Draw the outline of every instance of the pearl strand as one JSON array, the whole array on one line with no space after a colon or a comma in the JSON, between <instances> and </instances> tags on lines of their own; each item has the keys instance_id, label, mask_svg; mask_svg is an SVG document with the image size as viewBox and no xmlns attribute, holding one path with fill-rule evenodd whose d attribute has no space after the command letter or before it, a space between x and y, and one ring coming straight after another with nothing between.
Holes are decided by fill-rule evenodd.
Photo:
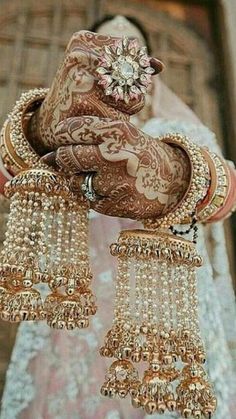
<instances>
[{"instance_id":1,"label":"pearl strand","mask_svg":"<svg viewBox=\"0 0 236 419\"><path fill-rule=\"evenodd\" d=\"M141 278L142 300L142 323L146 325L148 324L149 318L149 314L148 309L149 305L148 300L149 294L148 279L148 275L149 271L148 268L148 264L142 261L140 261L139 268L139 270Z\"/></svg>"},{"instance_id":2,"label":"pearl strand","mask_svg":"<svg viewBox=\"0 0 236 419\"><path fill-rule=\"evenodd\" d=\"M176 302L175 283L176 279L175 274L175 269L171 267L169 267L168 283L169 287L169 291L170 311L170 325L172 330L176 330L177 328L177 307Z\"/></svg>"},{"instance_id":3,"label":"pearl strand","mask_svg":"<svg viewBox=\"0 0 236 419\"><path fill-rule=\"evenodd\" d=\"M69 227L68 233L69 249L69 253L66 253L67 257L67 262L69 266L71 266L74 271L79 268L78 267L78 257L80 248L80 244L79 240L81 225L81 218L80 214L76 211L74 202L70 202L69 205L70 211L69 214L68 213L70 222L65 224Z\"/></svg>"},{"instance_id":4,"label":"pearl strand","mask_svg":"<svg viewBox=\"0 0 236 419\"><path fill-rule=\"evenodd\" d=\"M115 314L114 319L114 324L120 323L125 325L130 315L129 284L130 274L128 268L128 259L123 257L118 259L118 268L116 288L115 310L114 311Z\"/></svg>"},{"instance_id":5,"label":"pearl strand","mask_svg":"<svg viewBox=\"0 0 236 419\"><path fill-rule=\"evenodd\" d=\"M16 193L10 203L10 213L12 215L8 217L7 226L3 248L1 254L3 258L3 263L16 263L15 256L14 242L16 229L16 223L18 219L17 216L18 205L18 201L19 193Z\"/></svg>"},{"instance_id":6,"label":"pearl strand","mask_svg":"<svg viewBox=\"0 0 236 419\"><path fill-rule=\"evenodd\" d=\"M57 233L55 249L55 262L54 260L56 270L59 272L61 264L62 254L62 244L63 236L64 228L63 230L64 220L64 215L66 207L65 206L65 200L61 199L59 204L59 208L56 216L57 224Z\"/></svg>"},{"instance_id":7,"label":"pearl strand","mask_svg":"<svg viewBox=\"0 0 236 419\"><path fill-rule=\"evenodd\" d=\"M158 291L158 287L159 275L158 277L159 270L156 262L153 258L151 262L152 266L152 282L151 287L152 285L152 316L153 326L156 327L157 327L157 325L160 320L160 308Z\"/></svg>"},{"instance_id":8,"label":"pearl strand","mask_svg":"<svg viewBox=\"0 0 236 419\"><path fill-rule=\"evenodd\" d=\"M173 272L174 277L173 286L173 290L175 297L176 317L176 325L177 331L182 330L183 325L182 324L182 308L181 303L182 305L181 296L181 290L180 292L181 285L180 266L175 266L175 270Z\"/></svg>"},{"instance_id":9,"label":"pearl strand","mask_svg":"<svg viewBox=\"0 0 236 419\"><path fill-rule=\"evenodd\" d=\"M54 241L53 236L54 214L55 209L54 204L54 197L52 197L48 196L45 200L46 224L45 235L45 239L47 246L47 251L45 257L45 265L41 267L44 272L50 273L52 269L53 259L54 261L53 254L53 245ZM39 267L40 269L40 264Z\"/></svg>"},{"instance_id":10,"label":"pearl strand","mask_svg":"<svg viewBox=\"0 0 236 419\"><path fill-rule=\"evenodd\" d=\"M189 289L189 308L190 328L191 330L194 335L199 338L200 336L200 328L198 312L198 299L197 284L197 280L196 275L194 269L190 268L189 273L188 283Z\"/></svg>"},{"instance_id":11,"label":"pearl strand","mask_svg":"<svg viewBox=\"0 0 236 419\"><path fill-rule=\"evenodd\" d=\"M140 326L142 313L142 285L140 272L139 265L140 263L136 256L136 258L134 260L134 266L135 286L135 293L134 312L134 323L137 325L135 326Z\"/></svg>"},{"instance_id":12,"label":"pearl strand","mask_svg":"<svg viewBox=\"0 0 236 419\"><path fill-rule=\"evenodd\" d=\"M182 325L183 328L188 329L190 328L190 323L191 325L189 313L190 309L190 301L189 299L190 297L188 280L189 282L189 267L183 264L180 268L180 285L181 305Z\"/></svg>"},{"instance_id":13,"label":"pearl strand","mask_svg":"<svg viewBox=\"0 0 236 419\"><path fill-rule=\"evenodd\" d=\"M160 328L161 329L167 332L170 328L170 315L169 306L168 285L168 271L166 262L157 262L158 274L158 293L159 299L158 299L160 315L160 320L159 318L160 326L159 324Z\"/></svg>"},{"instance_id":14,"label":"pearl strand","mask_svg":"<svg viewBox=\"0 0 236 419\"><path fill-rule=\"evenodd\" d=\"M77 262L76 253L78 249L76 241L76 233L78 225L77 226L78 222L77 217L76 218L77 213L75 209L73 201L71 204L70 220L69 249L70 249L69 254L70 260L71 261L67 260L67 265L72 267L71 273L67 280L66 293L69 295L73 295L75 292L76 283L75 282L75 278L74 271L72 274L72 270L75 271ZM65 221L65 225L67 226L67 224Z\"/></svg>"},{"instance_id":15,"label":"pearl strand","mask_svg":"<svg viewBox=\"0 0 236 419\"><path fill-rule=\"evenodd\" d=\"M42 270L40 265L44 265L45 268L46 266L45 264L48 251L47 232L48 228L47 224L48 216L48 212L49 206L48 208L47 194L43 193L36 192L35 195L38 201L36 208L38 208L38 212L39 226L40 228L38 232L39 237L38 244L38 257L37 259L38 269Z\"/></svg>"}]
</instances>

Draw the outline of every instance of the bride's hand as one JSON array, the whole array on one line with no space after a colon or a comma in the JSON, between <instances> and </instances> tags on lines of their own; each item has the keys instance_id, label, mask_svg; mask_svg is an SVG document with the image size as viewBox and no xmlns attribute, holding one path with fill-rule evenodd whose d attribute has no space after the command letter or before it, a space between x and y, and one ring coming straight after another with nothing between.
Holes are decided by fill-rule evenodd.
<instances>
[{"instance_id":1,"label":"bride's hand","mask_svg":"<svg viewBox=\"0 0 236 419\"><path fill-rule=\"evenodd\" d=\"M45 151L53 150L62 144L55 139L55 132L59 122L69 117L83 115L91 115L115 119L128 120L128 114L132 114L137 112L143 107L144 101L144 94L130 100L128 106L125 101L120 99L116 102L113 97L105 95L104 90L97 82L98 76L96 70L99 65L99 60L104 54L104 47L113 45L119 39L112 37L99 35L88 31L81 31L74 34L69 43L62 63L57 72L49 92L40 108L33 117L30 124L28 133L30 142L39 154L44 154ZM150 64L156 74L162 70L162 63L157 59L151 58Z\"/></svg>"},{"instance_id":2,"label":"bride's hand","mask_svg":"<svg viewBox=\"0 0 236 419\"><path fill-rule=\"evenodd\" d=\"M42 159L49 164L59 167L67 174L84 174L80 179L84 179L85 172L95 172L93 183L94 191L103 198L91 203L91 207L98 212L112 216L126 217L136 219L155 217L165 213L173 208L181 199L188 187L190 174L188 159L183 151L177 148L173 148L166 144L145 134L127 121L122 121L88 116L70 118L60 123L57 128L55 134L56 142L70 145L61 147L55 152L50 153Z\"/></svg>"}]
</instances>

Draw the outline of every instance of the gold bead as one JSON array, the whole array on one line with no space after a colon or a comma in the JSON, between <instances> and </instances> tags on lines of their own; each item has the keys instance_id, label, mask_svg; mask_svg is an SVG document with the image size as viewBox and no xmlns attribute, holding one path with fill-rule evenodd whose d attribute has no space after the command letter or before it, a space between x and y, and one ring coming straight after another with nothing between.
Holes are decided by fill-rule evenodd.
<instances>
[{"instance_id":1,"label":"gold bead","mask_svg":"<svg viewBox=\"0 0 236 419\"><path fill-rule=\"evenodd\" d=\"M118 391L118 393L119 397L124 398L125 398L128 392L128 389L122 389Z\"/></svg>"},{"instance_id":2,"label":"gold bead","mask_svg":"<svg viewBox=\"0 0 236 419\"><path fill-rule=\"evenodd\" d=\"M156 362L151 362L150 366L153 372L155 372L159 371L160 367L160 365Z\"/></svg>"},{"instance_id":3,"label":"gold bead","mask_svg":"<svg viewBox=\"0 0 236 419\"><path fill-rule=\"evenodd\" d=\"M101 387L100 392L103 396L108 397L108 387L104 385L104 386Z\"/></svg>"},{"instance_id":4,"label":"gold bead","mask_svg":"<svg viewBox=\"0 0 236 419\"><path fill-rule=\"evenodd\" d=\"M143 351L141 354L142 360L145 361L145 362L150 360L150 355L151 355L149 351Z\"/></svg>"},{"instance_id":5,"label":"gold bead","mask_svg":"<svg viewBox=\"0 0 236 419\"><path fill-rule=\"evenodd\" d=\"M115 390L112 388L108 388L108 397L110 398L114 398L116 394Z\"/></svg>"},{"instance_id":6,"label":"gold bead","mask_svg":"<svg viewBox=\"0 0 236 419\"><path fill-rule=\"evenodd\" d=\"M131 360L134 362L140 362L141 357L141 353L137 351L135 353L134 351L131 355Z\"/></svg>"},{"instance_id":7,"label":"gold bead","mask_svg":"<svg viewBox=\"0 0 236 419\"><path fill-rule=\"evenodd\" d=\"M193 410L193 414L194 418L199 419L201 419L202 416L201 411L200 409L195 409L197 410Z\"/></svg>"},{"instance_id":8,"label":"gold bead","mask_svg":"<svg viewBox=\"0 0 236 419\"><path fill-rule=\"evenodd\" d=\"M89 325L89 320L87 319L82 319L78 321L78 327L81 328L87 328Z\"/></svg>"},{"instance_id":9,"label":"gold bead","mask_svg":"<svg viewBox=\"0 0 236 419\"><path fill-rule=\"evenodd\" d=\"M127 347L126 347L124 348L123 348L121 352L122 358L123 359L129 359L131 355L131 348Z\"/></svg>"},{"instance_id":10,"label":"gold bead","mask_svg":"<svg viewBox=\"0 0 236 419\"><path fill-rule=\"evenodd\" d=\"M186 418L190 418L192 413L191 409L185 408L182 413L183 417Z\"/></svg>"},{"instance_id":11,"label":"gold bead","mask_svg":"<svg viewBox=\"0 0 236 419\"><path fill-rule=\"evenodd\" d=\"M214 413L215 410L212 406L212 408L210 407L208 408L203 409L203 413L205 417L205 418L210 419L211 419Z\"/></svg>"},{"instance_id":12,"label":"gold bead","mask_svg":"<svg viewBox=\"0 0 236 419\"><path fill-rule=\"evenodd\" d=\"M164 403L160 402L158 402L157 405L157 410L159 414L164 414L166 409L166 407Z\"/></svg>"},{"instance_id":13,"label":"gold bead","mask_svg":"<svg viewBox=\"0 0 236 419\"><path fill-rule=\"evenodd\" d=\"M156 412L157 408L157 406L155 402L153 401L148 401L145 405L145 410L147 414L152 414Z\"/></svg>"},{"instance_id":14,"label":"gold bead","mask_svg":"<svg viewBox=\"0 0 236 419\"><path fill-rule=\"evenodd\" d=\"M174 412L176 409L176 405L177 405L175 400L168 400L166 404L168 409L170 412Z\"/></svg>"},{"instance_id":15,"label":"gold bead","mask_svg":"<svg viewBox=\"0 0 236 419\"><path fill-rule=\"evenodd\" d=\"M165 355L163 358L163 363L166 365L170 365L172 362L172 356L170 355Z\"/></svg>"}]
</instances>

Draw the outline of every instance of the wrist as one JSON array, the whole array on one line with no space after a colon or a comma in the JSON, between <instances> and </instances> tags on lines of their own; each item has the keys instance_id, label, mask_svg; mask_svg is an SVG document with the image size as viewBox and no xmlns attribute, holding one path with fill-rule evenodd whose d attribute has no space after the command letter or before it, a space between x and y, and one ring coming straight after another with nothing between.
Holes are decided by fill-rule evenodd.
<instances>
[{"instance_id":1,"label":"wrist","mask_svg":"<svg viewBox=\"0 0 236 419\"><path fill-rule=\"evenodd\" d=\"M162 142L172 147L172 149L181 150L183 151L182 158L185 165L181 168L187 171L187 178L188 180L182 190L182 197L176 203L175 207L170 206L167 212L162 214L155 219L145 220L144 225L148 228L154 229L160 227L168 227L176 224L187 223L191 220L196 211L197 206L206 196L210 180L210 175L209 168L202 154L200 147L190 141L185 137L178 134L168 134L160 139ZM172 189L179 186L178 182L176 185L172 185ZM188 167L190 167L190 174L188 171Z\"/></svg>"}]
</instances>

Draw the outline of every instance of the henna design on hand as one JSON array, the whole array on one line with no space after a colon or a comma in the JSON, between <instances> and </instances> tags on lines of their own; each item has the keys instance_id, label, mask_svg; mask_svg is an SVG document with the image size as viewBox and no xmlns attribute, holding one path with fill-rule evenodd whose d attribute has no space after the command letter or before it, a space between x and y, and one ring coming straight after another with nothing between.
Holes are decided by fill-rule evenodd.
<instances>
[{"instance_id":1,"label":"henna design on hand","mask_svg":"<svg viewBox=\"0 0 236 419\"><path fill-rule=\"evenodd\" d=\"M57 143L62 145L54 155L57 165L68 174L81 174L85 172L97 172L93 182L95 191L105 198L91 204L92 208L101 213L114 216L126 217L136 219L155 217L162 215L174 208L182 198L188 187L190 176L190 168L188 159L182 149L174 148L145 134L129 122L88 116L67 119L58 125L55 135ZM50 159L45 156L44 161L50 163Z\"/></svg>"}]
</instances>

